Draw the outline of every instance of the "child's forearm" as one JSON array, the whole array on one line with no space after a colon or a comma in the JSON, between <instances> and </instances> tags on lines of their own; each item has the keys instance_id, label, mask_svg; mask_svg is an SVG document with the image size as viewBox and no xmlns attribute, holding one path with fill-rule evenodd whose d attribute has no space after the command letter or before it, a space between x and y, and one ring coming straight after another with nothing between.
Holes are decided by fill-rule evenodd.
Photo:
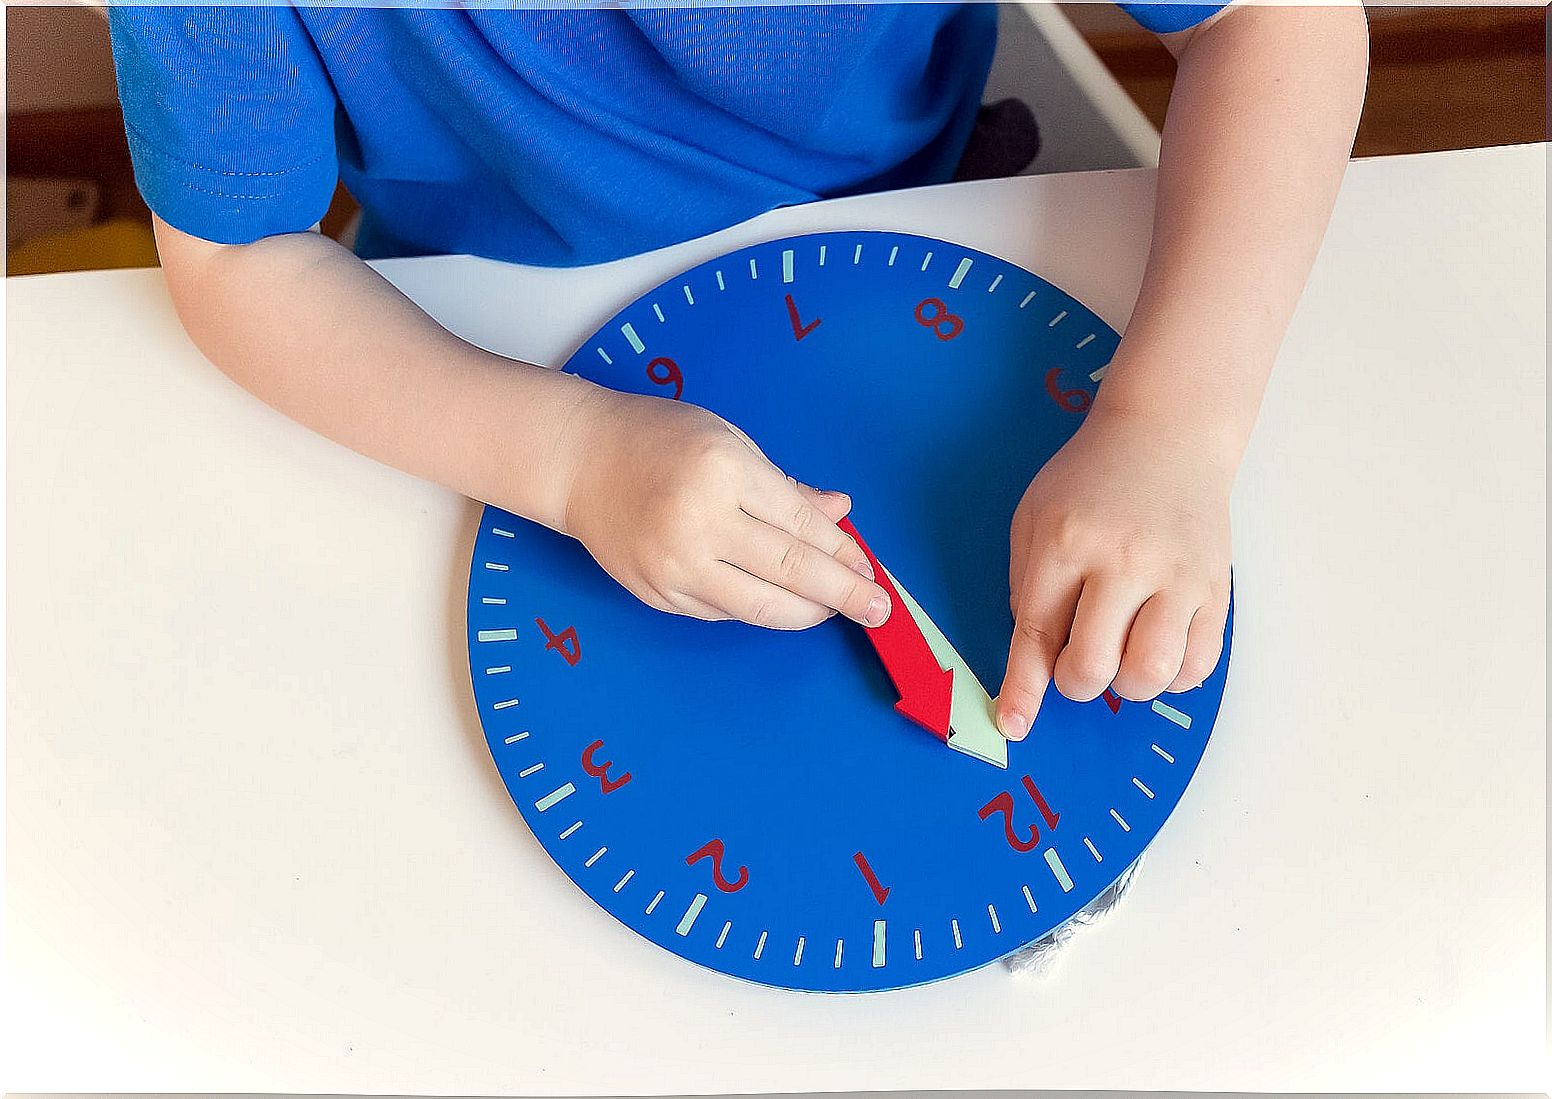
<instances>
[{"instance_id":1,"label":"child's forearm","mask_svg":"<svg viewBox=\"0 0 1552 1099\"><path fill-rule=\"evenodd\" d=\"M289 234L239 246L212 245L157 221L157 241L169 287L183 324L202 351L240 385L288 416L351 449L474 498L494 502L554 528L562 526L577 446L573 437L595 387L576 377L499 357L455 338L345 248L316 233Z\"/></svg>"},{"instance_id":2,"label":"child's forearm","mask_svg":"<svg viewBox=\"0 0 1552 1099\"><path fill-rule=\"evenodd\" d=\"M1247 442L1275 355L1321 240L1349 156L1363 98L1367 67L1367 36L1363 12L1359 7L1249 7L1230 9L1214 22L1166 41L1181 59L1164 132L1151 253L1134 313L1093 411L1142 417L1192 432L1211 459L1232 472Z\"/></svg>"},{"instance_id":3,"label":"child's forearm","mask_svg":"<svg viewBox=\"0 0 1552 1099\"><path fill-rule=\"evenodd\" d=\"M284 235L241 246L211 245L158 222L156 231L168 283L185 327L208 357L244 387L291 418L365 455L575 536L615 580L656 609L705 618L732 618L777 628L803 628L838 611L868 625L881 624L890 606L859 547L836 525L850 508L849 498L793 483L739 432L718 417L686 402L615 392L560 372L502 358L457 340L346 249L314 233Z\"/></svg>"}]
</instances>

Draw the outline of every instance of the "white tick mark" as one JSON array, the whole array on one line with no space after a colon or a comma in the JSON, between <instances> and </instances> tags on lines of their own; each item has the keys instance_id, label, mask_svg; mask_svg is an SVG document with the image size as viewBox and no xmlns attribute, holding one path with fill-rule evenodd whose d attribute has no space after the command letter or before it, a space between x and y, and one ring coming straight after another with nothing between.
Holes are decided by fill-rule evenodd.
<instances>
[{"instance_id":1,"label":"white tick mark","mask_svg":"<svg viewBox=\"0 0 1552 1099\"><path fill-rule=\"evenodd\" d=\"M855 246L853 261L854 265L860 264L863 246L860 243Z\"/></svg>"},{"instance_id":2,"label":"white tick mark","mask_svg":"<svg viewBox=\"0 0 1552 1099\"><path fill-rule=\"evenodd\" d=\"M604 348L598 347L596 350L601 359L607 364L612 364L612 359Z\"/></svg>"},{"instance_id":3,"label":"white tick mark","mask_svg":"<svg viewBox=\"0 0 1552 1099\"><path fill-rule=\"evenodd\" d=\"M583 822L579 821L574 822L559 834L559 839L563 840L567 839L577 831L581 827Z\"/></svg>"},{"instance_id":4,"label":"white tick mark","mask_svg":"<svg viewBox=\"0 0 1552 1099\"><path fill-rule=\"evenodd\" d=\"M1022 886L1022 893L1032 914L1038 911L1028 884Z\"/></svg>"},{"instance_id":5,"label":"white tick mark","mask_svg":"<svg viewBox=\"0 0 1552 1099\"><path fill-rule=\"evenodd\" d=\"M929 250L926 255L920 269L923 273L926 271L933 257L933 252Z\"/></svg>"},{"instance_id":6,"label":"white tick mark","mask_svg":"<svg viewBox=\"0 0 1552 1099\"><path fill-rule=\"evenodd\" d=\"M541 761L519 772L519 777L524 778L528 777L538 772L543 769L544 765Z\"/></svg>"},{"instance_id":7,"label":"white tick mark","mask_svg":"<svg viewBox=\"0 0 1552 1099\"><path fill-rule=\"evenodd\" d=\"M660 323L665 323L666 319L659 305L654 303L652 307L655 314Z\"/></svg>"},{"instance_id":8,"label":"white tick mark","mask_svg":"<svg viewBox=\"0 0 1552 1099\"><path fill-rule=\"evenodd\" d=\"M916 960L921 960L923 956L922 949L921 934L919 928L913 932L914 946L914 951Z\"/></svg>"},{"instance_id":9,"label":"white tick mark","mask_svg":"<svg viewBox=\"0 0 1552 1099\"><path fill-rule=\"evenodd\" d=\"M1000 934L1001 930L999 918L993 905L988 903L987 910L994 933Z\"/></svg>"},{"instance_id":10,"label":"white tick mark","mask_svg":"<svg viewBox=\"0 0 1552 1099\"><path fill-rule=\"evenodd\" d=\"M1121 816L1116 809L1112 808L1109 812L1112 817L1125 833L1131 830L1129 825Z\"/></svg>"},{"instance_id":11,"label":"white tick mark","mask_svg":"<svg viewBox=\"0 0 1552 1099\"><path fill-rule=\"evenodd\" d=\"M1003 279L1003 274L998 274L988 287L988 293L994 292Z\"/></svg>"},{"instance_id":12,"label":"white tick mark","mask_svg":"<svg viewBox=\"0 0 1552 1099\"><path fill-rule=\"evenodd\" d=\"M805 938L800 936L797 940L793 961L794 966L800 965L805 945Z\"/></svg>"},{"instance_id":13,"label":"white tick mark","mask_svg":"<svg viewBox=\"0 0 1552 1099\"><path fill-rule=\"evenodd\" d=\"M725 283L723 273L719 270L715 271L716 280L719 290L725 290Z\"/></svg>"},{"instance_id":14,"label":"white tick mark","mask_svg":"<svg viewBox=\"0 0 1552 1099\"><path fill-rule=\"evenodd\" d=\"M490 528L492 534L500 537L511 538L515 537L514 532L497 527Z\"/></svg>"},{"instance_id":15,"label":"white tick mark","mask_svg":"<svg viewBox=\"0 0 1552 1099\"><path fill-rule=\"evenodd\" d=\"M758 960L761 956L767 939L768 931L762 931L759 938L753 954L754 959Z\"/></svg>"},{"instance_id":16,"label":"white tick mark","mask_svg":"<svg viewBox=\"0 0 1552 1099\"><path fill-rule=\"evenodd\" d=\"M520 700L515 698L498 701L492 704L492 709L498 711L514 707L520 704Z\"/></svg>"},{"instance_id":17,"label":"white tick mark","mask_svg":"<svg viewBox=\"0 0 1552 1099\"><path fill-rule=\"evenodd\" d=\"M872 967L881 969L886 963L886 920L875 920L873 927Z\"/></svg>"},{"instance_id":18,"label":"white tick mark","mask_svg":"<svg viewBox=\"0 0 1552 1099\"><path fill-rule=\"evenodd\" d=\"M1083 842L1096 863L1102 862L1102 857L1089 837L1084 837Z\"/></svg>"},{"instance_id":19,"label":"white tick mark","mask_svg":"<svg viewBox=\"0 0 1552 1099\"><path fill-rule=\"evenodd\" d=\"M486 562L485 567L487 570L501 572L505 572L509 571L509 566L503 563L491 562Z\"/></svg>"},{"instance_id":20,"label":"white tick mark","mask_svg":"<svg viewBox=\"0 0 1552 1099\"><path fill-rule=\"evenodd\" d=\"M485 605L507 605L507 599L503 597L482 597L481 602Z\"/></svg>"},{"instance_id":21,"label":"white tick mark","mask_svg":"<svg viewBox=\"0 0 1552 1099\"><path fill-rule=\"evenodd\" d=\"M572 783L568 782L546 795L534 804L539 812L545 812L576 792L576 787Z\"/></svg>"},{"instance_id":22,"label":"white tick mark","mask_svg":"<svg viewBox=\"0 0 1552 1099\"><path fill-rule=\"evenodd\" d=\"M619 893L631 879L635 873L634 869L629 869L613 887L613 893Z\"/></svg>"},{"instance_id":23,"label":"white tick mark","mask_svg":"<svg viewBox=\"0 0 1552 1099\"><path fill-rule=\"evenodd\" d=\"M494 666L485 668L485 674L492 675L510 673L513 668L509 665L504 665L500 666Z\"/></svg>"},{"instance_id":24,"label":"white tick mark","mask_svg":"<svg viewBox=\"0 0 1552 1099\"><path fill-rule=\"evenodd\" d=\"M477 640L484 643L512 641L517 640L517 631L514 627L501 629L483 630L477 632Z\"/></svg>"},{"instance_id":25,"label":"white tick mark","mask_svg":"<svg viewBox=\"0 0 1552 1099\"><path fill-rule=\"evenodd\" d=\"M644 911L648 915L652 914L665 895L660 889L646 907Z\"/></svg>"},{"instance_id":26,"label":"white tick mark","mask_svg":"<svg viewBox=\"0 0 1552 1099\"><path fill-rule=\"evenodd\" d=\"M887 263L887 266L893 266L897 257L898 251L898 246L893 246L890 253Z\"/></svg>"},{"instance_id":27,"label":"white tick mark","mask_svg":"<svg viewBox=\"0 0 1552 1099\"><path fill-rule=\"evenodd\" d=\"M1031 290L1020 303L1019 308L1021 309L1027 306L1031 300L1035 297L1036 292Z\"/></svg>"},{"instance_id":28,"label":"white tick mark","mask_svg":"<svg viewBox=\"0 0 1552 1099\"><path fill-rule=\"evenodd\" d=\"M585 861L584 866L590 868L607 852L607 846L601 846Z\"/></svg>"},{"instance_id":29,"label":"white tick mark","mask_svg":"<svg viewBox=\"0 0 1552 1099\"><path fill-rule=\"evenodd\" d=\"M784 249L782 255L783 283L793 283L793 249Z\"/></svg>"},{"instance_id":30,"label":"white tick mark","mask_svg":"<svg viewBox=\"0 0 1552 1099\"><path fill-rule=\"evenodd\" d=\"M628 322L621 326L621 331L635 352L639 354L645 352L644 344L637 333L632 324Z\"/></svg>"},{"instance_id":31,"label":"white tick mark","mask_svg":"<svg viewBox=\"0 0 1552 1099\"><path fill-rule=\"evenodd\" d=\"M504 743L509 745L514 744L526 738L531 734L525 730L505 738Z\"/></svg>"},{"instance_id":32,"label":"white tick mark","mask_svg":"<svg viewBox=\"0 0 1552 1099\"><path fill-rule=\"evenodd\" d=\"M1154 700L1151 706L1152 710L1183 729L1189 730L1191 723L1190 716L1159 700Z\"/></svg>"},{"instance_id":33,"label":"white tick mark","mask_svg":"<svg viewBox=\"0 0 1552 1099\"><path fill-rule=\"evenodd\" d=\"M951 277L948 284L950 288L958 289L973 263L972 258L966 257L961 260L954 273Z\"/></svg>"},{"instance_id":34,"label":"white tick mark","mask_svg":"<svg viewBox=\"0 0 1552 1099\"><path fill-rule=\"evenodd\" d=\"M1132 782L1144 795L1150 799L1154 798L1154 792L1148 787L1137 777L1133 777Z\"/></svg>"},{"instance_id":35,"label":"white tick mark","mask_svg":"<svg viewBox=\"0 0 1552 1099\"><path fill-rule=\"evenodd\" d=\"M837 969L841 968L843 948L843 940L837 939L833 968Z\"/></svg>"},{"instance_id":36,"label":"white tick mark","mask_svg":"<svg viewBox=\"0 0 1552 1099\"><path fill-rule=\"evenodd\" d=\"M705 904L708 899L706 895L697 893L676 927L676 933L682 937L688 935Z\"/></svg>"},{"instance_id":37,"label":"white tick mark","mask_svg":"<svg viewBox=\"0 0 1552 1099\"><path fill-rule=\"evenodd\" d=\"M1150 745L1153 751L1155 752L1167 762L1172 764L1175 763L1175 758L1167 751L1157 744L1154 743Z\"/></svg>"},{"instance_id":38,"label":"white tick mark","mask_svg":"<svg viewBox=\"0 0 1552 1099\"><path fill-rule=\"evenodd\" d=\"M1073 887L1073 882L1068 873L1057 852L1054 848L1049 848L1044 852L1044 857L1061 887L1064 893L1070 891Z\"/></svg>"},{"instance_id":39,"label":"white tick mark","mask_svg":"<svg viewBox=\"0 0 1552 1099\"><path fill-rule=\"evenodd\" d=\"M1076 349L1082 349L1095 339L1095 334L1091 333L1084 337L1075 345Z\"/></svg>"},{"instance_id":40,"label":"white tick mark","mask_svg":"<svg viewBox=\"0 0 1552 1099\"><path fill-rule=\"evenodd\" d=\"M1048 322L1048 327L1053 327L1068 315L1066 310L1062 310Z\"/></svg>"},{"instance_id":41,"label":"white tick mark","mask_svg":"<svg viewBox=\"0 0 1552 1099\"><path fill-rule=\"evenodd\" d=\"M696 303L692 292L688 284L683 284L682 289L688 305L692 306Z\"/></svg>"},{"instance_id":42,"label":"white tick mark","mask_svg":"<svg viewBox=\"0 0 1552 1099\"><path fill-rule=\"evenodd\" d=\"M729 921L724 923L720 933L715 943L716 949L721 949L724 945L731 928L731 922Z\"/></svg>"},{"instance_id":43,"label":"white tick mark","mask_svg":"<svg viewBox=\"0 0 1552 1099\"><path fill-rule=\"evenodd\" d=\"M962 940L959 925L957 919L951 919L951 926L954 943L956 949L962 949Z\"/></svg>"},{"instance_id":44,"label":"white tick mark","mask_svg":"<svg viewBox=\"0 0 1552 1099\"><path fill-rule=\"evenodd\" d=\"M1089 376L1092 381L1097 382L1101 381L1109 370L1108 363L1091 372Z\"/></svg>"}]
</instances>

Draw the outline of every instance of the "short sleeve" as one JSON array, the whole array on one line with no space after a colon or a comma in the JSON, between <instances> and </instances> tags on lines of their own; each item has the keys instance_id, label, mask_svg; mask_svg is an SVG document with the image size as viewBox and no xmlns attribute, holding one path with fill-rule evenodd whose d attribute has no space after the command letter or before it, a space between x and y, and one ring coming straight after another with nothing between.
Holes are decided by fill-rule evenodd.
<instances>
[{"instance_id":1,"label":"short sleeve","mask_svg":"<svg viewBox=\"0 0 1552 1099\"><path fill-rule=\"evenodd\" d=\"M1178 3L1171 0L1133 0L1117 4L1137 22L1148 30L1161 34L1185 30L1195 26L1211 17L1224 8L1227 4Z\"/></svg>"},{"instance_id":2,"label":"short sleeve","mask_svg":"<svg viewBox=\"0 0 1552 1099\"><path fill-rule=\"evenodd\" d=\"M290 6L147 6L112 4L109 13L117 79L137 185L150 208L165 221L186 233L218 243L247 243L269 235L308 230L325 213L339 177L335 135L336 96L321 61L296 12Z\"/></svg>"}]
</instances>

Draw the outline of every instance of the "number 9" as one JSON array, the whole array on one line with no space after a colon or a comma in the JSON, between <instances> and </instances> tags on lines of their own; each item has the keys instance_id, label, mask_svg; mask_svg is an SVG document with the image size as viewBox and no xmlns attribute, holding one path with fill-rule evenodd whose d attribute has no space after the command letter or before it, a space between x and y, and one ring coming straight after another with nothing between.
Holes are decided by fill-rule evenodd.
<instances>
[{"instance_id":1,"label":"number 9","mask_svg":"<svg viewBox=\"0 0 1552 1099\"><path fill-rule=\"evenodd\" d=\"M674 389L673 400L680 400L683 390L683 375L677 363L669 357L658 357L651 360L646 369L647 376L654 384L662 386L672 385Z\"/></svg>"}]
</instances>

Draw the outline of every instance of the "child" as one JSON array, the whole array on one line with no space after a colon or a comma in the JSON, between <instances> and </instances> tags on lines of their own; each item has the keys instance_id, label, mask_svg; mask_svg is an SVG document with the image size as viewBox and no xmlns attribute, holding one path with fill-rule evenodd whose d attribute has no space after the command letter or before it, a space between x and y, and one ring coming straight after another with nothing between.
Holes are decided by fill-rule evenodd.
<instances>
[{"instance_id":1,"label":"child","mask_svg":"<svg viewBox=\"0 0 1552 1099\"><path fill-rule=\"evenodd\" d=\"M784 628L809 627L836 611L873 626L892 609L858 548L838 527L849 498L789 481L734 425L689 404L620 393L471 347L447 333L349 251L312 231L341 178L364 207L360 254L469 253L540 265L591 264L702 235L784 203L948 180L966 147L994 47L995 4L906 4L533 10L121 6L110 11L119 82L138 183L152 210L165 275L182 322L208 358L250 391L300 422L360 452L579 538L613 578L651 606L676 613ZM1366 32L1361 8L1125 5L1175 53L1180 65L1163 139L1152 247L1136 309L1099 395L1074 438L1034 478L1012 521L1010 589L1016 628L996 715L1005 736L1024 737L1049 683L1078 701L1112 689L1138 701L1200 684L1218 660L1229 592L1229 489L1284 330L1316 251L1350 150L1366 79Z\"/></svg>"}]
</instances>

